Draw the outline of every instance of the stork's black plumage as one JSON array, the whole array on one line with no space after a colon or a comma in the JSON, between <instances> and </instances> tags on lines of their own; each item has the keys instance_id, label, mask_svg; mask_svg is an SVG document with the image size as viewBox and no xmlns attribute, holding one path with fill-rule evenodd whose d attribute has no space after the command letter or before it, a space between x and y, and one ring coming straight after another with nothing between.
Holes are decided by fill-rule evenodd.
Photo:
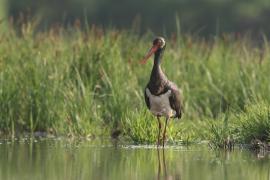
<instances>
[{"instance_id":1,"label":"stork's black plumage","mask_svg":"<svg viewBox=\"0 0 270 180\"><path fill-rule=\"evenodd\" d=\"M158 146L160 143L160 134L161 126L160 117L166 117L165 128L163 134L163 147L164 145L164 141L166 133L166 128L169 118L181 118L182 114L182 110L181 95L180 91L174 83L168 80L166 76L163 72L160 65L161 61L166 45L164 38L158 36L153 42L153 46L149 52L146 56L142 61L144 64L148 58L153 54L155 54L154 59L154 63L151 74L150 79L145 89L144 95L146 104L149 110L157 117L159 125Z\"/></svg>"}]
</instances>

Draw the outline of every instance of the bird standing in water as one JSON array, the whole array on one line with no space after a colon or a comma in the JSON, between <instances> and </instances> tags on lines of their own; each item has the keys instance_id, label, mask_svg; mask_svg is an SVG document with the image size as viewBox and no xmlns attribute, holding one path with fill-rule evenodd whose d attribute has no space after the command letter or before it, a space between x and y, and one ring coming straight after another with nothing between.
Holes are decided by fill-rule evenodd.
<instances>
[{"instance_id":1,"label":"bird standing in water","mask_svg":"<svg viewBox=\"0 0 270 180\"><path fill-rule=\"evenodd\" d=\"M176 118L180 119L182 115L181 109L182 109L181 99L181 95L179 90L175 84L167 79L166 75L163 72L161 68L161 62L162 58L166 45L164 38L158 37L154 39L152 47L146 55L140 62L141 64L145 64L148 59L154 54L154 62L151 74L150 79L145 89L144 95L146 104L148 108L152 113L152 114L156 116L158 121L158 129L159 127L158 135L157 146L159 146L161 142L160 136L162 125L160 119L161 117L165 117L165 125L163 133L162 142L163 148L166 136L166 130L167 124L170 118Z\"/></svg>"}]
</instances>

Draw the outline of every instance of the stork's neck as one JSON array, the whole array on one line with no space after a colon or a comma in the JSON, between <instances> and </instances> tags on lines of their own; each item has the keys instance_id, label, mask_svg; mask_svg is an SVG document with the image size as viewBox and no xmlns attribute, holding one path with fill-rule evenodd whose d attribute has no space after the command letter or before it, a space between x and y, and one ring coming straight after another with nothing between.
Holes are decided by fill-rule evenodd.
<instances>
[{"instance_id":1,"label":"stork's neck","mask_svg":"<svg viewBox=\"0 0 270 180\"><path fill-rule=\"evenodd\" d=\"M161 68L161 66L160 66L163 53L163 50L159 50L155 53L154 62L154 63L151 74L150 81L156 84L158 84L162 82L162 81L166 81L167 79Z\"/></svg>"}]
</instances>

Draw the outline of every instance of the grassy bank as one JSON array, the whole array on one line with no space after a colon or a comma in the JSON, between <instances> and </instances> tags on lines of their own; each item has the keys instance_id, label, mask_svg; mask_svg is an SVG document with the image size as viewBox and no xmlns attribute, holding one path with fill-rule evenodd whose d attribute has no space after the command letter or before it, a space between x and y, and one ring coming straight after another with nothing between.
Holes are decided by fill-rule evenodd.
<instances>
[{"instance_id":1,"label":"grassy bank","mask_svg":"<svg viewBox=\"0 0 270 180\"><path fill-rule=\"evenodd\" d=\"M41 33L34 33L31 24L25 24L20 31L16 32L11 28L9 32L0 31L0 129L2 135L18 135L23 132L44 131L58 135L77 136L108 136L121 132L121 136L128 138L136 142L154 142L157 134L157 122L146 109L143 96L143 90L149 78L152 62L142 66L138 62L151 46L151 42L154 36L150 33L140 37L132 32L112 30L105 31L94 27L85 32L76 27L68 29L57 28ZM218 145L229 137L238 142L248 143L257 138L269 142L269 117L270 87L269 83L270 71L270 58L268 40L264 41L260 49L247 37L237 38L232 35L227 35L209 40L198 39L183 35L179 37L167 37L167 47L162 66L168 77L182 88L184 96L184 118L180 121L170 121L168 138L173 141L182 140L186 142L204 140L210 140Z\"/></svg>"}]
</instances>

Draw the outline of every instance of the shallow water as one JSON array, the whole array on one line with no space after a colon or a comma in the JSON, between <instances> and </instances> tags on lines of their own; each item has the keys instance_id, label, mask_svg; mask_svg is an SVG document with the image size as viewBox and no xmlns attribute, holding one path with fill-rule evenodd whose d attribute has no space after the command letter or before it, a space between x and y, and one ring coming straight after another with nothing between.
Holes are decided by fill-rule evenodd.
<instances>
[{"instance_id":1,"label":"shallow water","mask_svg":"<svg viewBox=\"0 0 270 180\"><path fill-rule=\"evenodd\" d=\"M7 180L26 180L33 179L37 180L41 179L52 180L71 180L82 179L105 180L109 179L122 180L164 179L199 180L270 180L270 158L269 154L258 154L245 150L238 149L231 152L219 151L210 150L207 146L203 145L189 147L177 146L171 146L158 150L153 146L145 146L123 145L110 142L100 141L96 141L55 139L21 139L12 141L6 140L0 140L0 179Z\"/></svg>"}]
</instances>

